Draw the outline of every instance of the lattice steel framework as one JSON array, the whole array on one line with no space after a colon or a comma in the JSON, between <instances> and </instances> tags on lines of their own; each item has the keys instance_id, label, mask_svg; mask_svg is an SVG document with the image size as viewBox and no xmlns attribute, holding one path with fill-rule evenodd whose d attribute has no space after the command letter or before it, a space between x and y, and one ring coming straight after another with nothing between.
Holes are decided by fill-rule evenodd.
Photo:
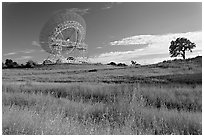
<instances>
[{"instance_id":1,"label":"lattice steel framework","mask_svg":"<svg viewBox=\"0 0 204 137\"><path fill-rule=\"evenodd\" d=\"M46 52L50 53L50 55L47 59L54 63L57 62L67 63L68 62L86 62L87 60L87 54L88 47L84 42L85 37L86 33L86 25L85 21L81 16L74 12L67 10L62 10L53 15L44 26L41 31L40 36L40 42L41 46Z\"/></svg>"}]
</instances>

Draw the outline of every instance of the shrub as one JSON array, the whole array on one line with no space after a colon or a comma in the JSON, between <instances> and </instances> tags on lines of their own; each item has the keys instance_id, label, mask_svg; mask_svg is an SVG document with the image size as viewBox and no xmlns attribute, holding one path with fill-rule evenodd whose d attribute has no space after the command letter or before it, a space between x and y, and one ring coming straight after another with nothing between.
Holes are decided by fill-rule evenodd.
<instances>
[{"instance_id":1,"label":"shrub","mask_svg":"<svg viewBox=\"0 0 204 137\"><path fill-rule=\"evenodd\" d=\"M12 62L14 61L10 59L6 59L5 63L5 67L8 68L15 68L19 66L17 63L18 62Z\"/></svg>"},{"instance_id":2,"label":"shrub","mask_svg":"<svg viewBox=\"0 0 204 137\"><path fill-rule=\"evenodd\" d=\"M37 65L37 63L31 60L28 61L28 63L27 61L25 66L28 68L32 68Z\"/></svg>"},{"instance_id":3,"label":"shrub","mask_svg":"<svg viewBox=\"0 0 204 137\"><path fill-rule=\"evenodd\" d=\"M53 64L53 62L49 60L44 60L43 63L43 65L52 64Z\"/></svg>"},{"instance_id":4,"label":"shrub","mask_svg":"<svg viewBox=\"0 0 204 137\"><path fill-rule=\"evenodd\" d=\"M114 62L111 62L106 65L111 65L115 66L118 65Z\"/></svg>"},{"instance_id":5,"label":"shrub","mask_svg":"<svg viewBox=\"0 0 204 137\"><path fill-rule=\"evenodd\" d=\"M124 63L118 63L117 66L128 66Z\"/></svg>"},{"instance_id":6,"label":"shrub","mask_svg":"<svg viewBox=\"0 0 204 137\"><path fill-rule=\"evenodd\" d=\"M6 68L5 62L4 64L2 61L2 67L3 69Z\"/></svg>"}]
</instances>

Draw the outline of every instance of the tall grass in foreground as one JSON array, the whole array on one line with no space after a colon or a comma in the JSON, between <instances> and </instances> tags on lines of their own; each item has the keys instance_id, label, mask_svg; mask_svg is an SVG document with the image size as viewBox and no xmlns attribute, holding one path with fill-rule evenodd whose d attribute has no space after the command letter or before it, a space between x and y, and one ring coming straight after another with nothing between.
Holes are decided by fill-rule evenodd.
<instances>
[{"instance_id":1,"label":"tall grass in foreground","mask_svg":"<svg viewBox=\"0 0 204 137\"><path fill-rule=\"evenodd\" d=\"M184 87L174 87L150 85L110 85L106 84L90 85L79 83L81 84L53 85L34 85L30 84L24 85L13 85L7 86L3 85L2 110L2 127L3 134L202 134L202 113L201 115L202 103L198 101L202 100L202 99L200 86L188 88ZM189 105L185 106L186 101L194 107L189 109ZM167 103L171 106L171 104L178 104L174 107L168 107ZM180 99L179 103L177 100L178 96ZM160 106L158 107L159 102L160 102Z\"/></svg>"}]
</instances>

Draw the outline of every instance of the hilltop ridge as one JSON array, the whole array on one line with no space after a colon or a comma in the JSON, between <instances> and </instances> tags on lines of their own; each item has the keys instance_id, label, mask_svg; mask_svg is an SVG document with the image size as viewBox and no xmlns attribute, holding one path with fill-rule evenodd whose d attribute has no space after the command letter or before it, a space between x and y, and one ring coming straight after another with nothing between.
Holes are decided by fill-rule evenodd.
<instances>
[{"instance_id":1,"label":"hilltop ridge","mask_svg":"<svg viewBox=\"0 0 204 137\"><path fill-rule=\"evenodd\" d=\"M148 65L126 66L117 66L98 64L62 64L50 65L38 66L34 68L14 69L3 69L3 78L2 76L3 81L16 82L30 81L39 82L52 82L59 83L82 82L91 82L114 83L133 83L137 82L148 83L173 83L185 83L189 84L198 83L202 84L202 58L203 57L199 56L194 58L183 60L177 59L169 61L164 61L156 64Z\"/></svg>"}]
</instances>

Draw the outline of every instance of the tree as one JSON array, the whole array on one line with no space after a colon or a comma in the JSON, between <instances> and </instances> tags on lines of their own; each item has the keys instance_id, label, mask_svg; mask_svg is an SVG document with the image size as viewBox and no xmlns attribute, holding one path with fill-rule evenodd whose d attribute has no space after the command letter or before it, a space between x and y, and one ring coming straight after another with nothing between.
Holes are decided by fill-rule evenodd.
<instances>
[{"instance_id":1,"label":"tree","mask_svg":"<svg viewBox=\"0 0 204 137\"><path fill-rule=\"evenodd\" d=\"M70 57L67 58L67 60L75 60L75 58L70 56Z\"/></svg>"},{"instance_id":2,"label":"tree","mask_svg":"<svg viewBox=\"0 0 204 137\"><path fill-rule=\"evenodd\" d=\"M37 63L31 60L27 61L29 62L26 62L26 67L28 68L32 68L37 65Z\"/></svg>"},{"instance_id":3,"label":"tree","mask_svg":"<svg viewBox=\"0 0 204 137\"><path fill-rule=\"evenodd\" d=\"M13 65L12 63L13 68L17 68L19 66L17 62L13 62Z\"/></svg>"},{"instance_id":4,"label":"tree","mask_svg":"<svg viewBox=\"0 0 204 137\"><path fill-rule=\"evenodd\" d=\"M52 64L54 63L50 60L47 59L43 61L43 65Z\"/></svg>"},{"instance_id":5,"label":"tree","mask_svg":"<svg viewBox=\"0 0 204 137\"><path fill-rule=\"evenodd\" d=\"M140 64L133 60L132 59L131 64L132 66L136 66L140 65Z\"/></svg>"},{"instance_id":6,"label":"tree","mask_svg":"<svg viewBox=\"0 0 204 137\"><path fill-rule=\"evenodd\" d=\"M118 63L117 66L128 66L124 63Z\"/></svg>"},{"instance_id":7,"label":"tree","mask_svg":"<svg viewBox=\"0 0 204 137\"><path fill-rule=\"evenodd\" d=\"M16 62L12 62L14 61L10 59L6 59L5 63L5 67L8 68L15 68L19 67L18 63Z\"/></svg>"},{"instance_id":8,"label":"tree","mask_svg":"<svg viewBox=\"0 0 204 137\"><path fill-rule=\"evenodd\" d=\"M6 68L6 66L4 62L2 62L2 68Z\"/></svg>"},{"instance_id":9,"label":"tree","mask_svg":"<svg viewBox=\"0 0 204 137\"><path fill-rule=\"evenodd\" d=\"M183 57L184 60L185 58L185 52L188 51L192 52L192 50L195 46L196 47L195 43L193 43L189 40L186 38L178 38L174 41L171 41L171 46L170 44L169 50L171 57L175 57L179 56L179 55Z\"/></svg>"},{"instance_id":10,"label":"tree","mask_svg":"<svg viewBox=\"0 0 204 137\"><path fill-rule=\"evenodd\" d=\"M111 65L115 66L118 65L114 62L111 62L106 65Z\"/></svg>"},{"instance_id":11,"label":"tree","mask_svg":"<svg viewBox=\"0 0 204 137\"><path fill-rule=\"evenodd\" d=\"M137 62L132 60L131 63L132 65L136 65L137 63Z\"/></svg>"},{"instance_id":12,"label":"tree","mask_svg":"<svg viewBox=\"0 0 204 137\"><path fill-rule=\"evenodd\" d=\"M9 68L13 67L13 61L10 59L6 59L5 64L7 68Z\"/></svg>"},{"instance_id":13,"label":"tree","mask_svg":"<svg viewBox=\"0 0 204 137\"><path fill-rule=\"evenodd\" d=\"M23 64L21 64L20 67L23 68L26 66Z\"/></svg>"}]
</instances>

